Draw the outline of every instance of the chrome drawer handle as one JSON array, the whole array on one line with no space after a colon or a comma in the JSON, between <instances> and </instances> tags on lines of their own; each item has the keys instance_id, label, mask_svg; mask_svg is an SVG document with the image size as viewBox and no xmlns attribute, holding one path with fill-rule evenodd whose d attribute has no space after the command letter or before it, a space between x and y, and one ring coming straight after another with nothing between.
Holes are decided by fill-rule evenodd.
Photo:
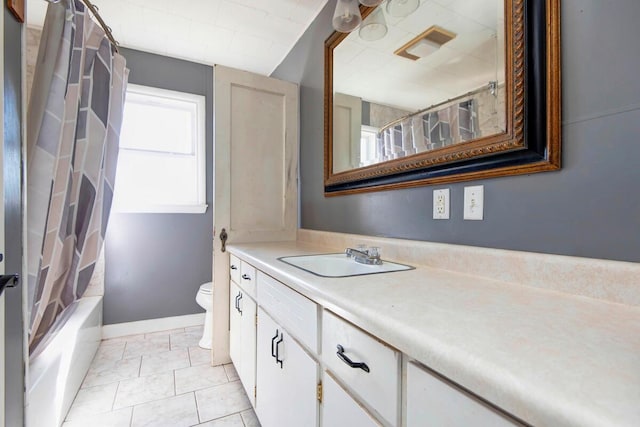
<instances>
[{"instance_id":1,"label":"chrome drawer handle","mask_svg":"<svg viewBox=\"0 0 640 427\"><path fill-rule=\"evenodd\" d=\"M241 279L247 280L251 280L251 277L249 275L245 274L244 273L241 277L243 278Z\"/></svg>"},{"instance_id":2,"label":"chrome drawer handle","mask_svg":"<svg viewBox=\"0 0 640 427\"><path fill-rule=\"evenodd\" d=\"M342 345L338 344L337 347L337 355L344 363L348 365L352 368L359 368L368 373L370 372L370 370L368 366L364 363L360 362L353 362L349 357L344 354L344 349Z\"/></svg>"},{"instance_id":3,"label":"chrome drawer handle","mask_svg":"<svg viewBox=\"0 0 640 427\"><path fill-rule=\"evenodd\" d=\"M237 267L235 265L231 265L230 268L232 270L237 270Z\"/></svg>"}]
</instances>

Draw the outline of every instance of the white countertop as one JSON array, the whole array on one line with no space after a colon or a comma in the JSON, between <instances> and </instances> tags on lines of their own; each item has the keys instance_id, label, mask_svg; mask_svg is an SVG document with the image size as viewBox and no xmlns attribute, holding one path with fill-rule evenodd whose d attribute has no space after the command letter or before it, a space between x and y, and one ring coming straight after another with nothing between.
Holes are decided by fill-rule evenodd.
<instances>
[{"instance_id":1,"label":"white countertop","mask_svg":"<svg viewBox=\"0 0 640 427\"><path fill-rule=\"evenodd\" d=\"M416 270L342 278L320 278L276 259L286 256L336 252L330 249L296 242L229 245L229 250L264 272L281 281L455 382L530 424L544 426L640 426L640 308L492 280L435 268L416 266Z\"/></svg>"}]
</instances>

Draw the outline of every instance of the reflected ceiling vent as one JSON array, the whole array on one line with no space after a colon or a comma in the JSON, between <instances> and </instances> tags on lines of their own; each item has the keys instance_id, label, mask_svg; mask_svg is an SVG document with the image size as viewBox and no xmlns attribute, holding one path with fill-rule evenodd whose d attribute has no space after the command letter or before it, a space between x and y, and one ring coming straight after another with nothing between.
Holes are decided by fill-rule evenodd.
<instances>
[{"instance_id":1,"label":"reflected ceiling vent","mask_svg":"<svg viewBox=\"0 0 640 427\"><path fill-rule=\"evenodd\" d=\"M431 26L431 27L395 51L394 54L410 59L414 61L427 56L438 50L443 45L456 37L456 34L437 26Z\"/></svg>"}]
</instances>

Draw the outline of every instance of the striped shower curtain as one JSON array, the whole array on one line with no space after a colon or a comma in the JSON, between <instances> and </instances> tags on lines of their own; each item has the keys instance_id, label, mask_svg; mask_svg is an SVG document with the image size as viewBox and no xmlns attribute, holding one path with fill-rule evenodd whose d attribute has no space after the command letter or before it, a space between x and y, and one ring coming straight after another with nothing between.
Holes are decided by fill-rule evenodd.
<instances>
[{"instance_id":1,"label":"striped shower curtain","mask_svg":"<svg viewBox=\"0 0 640 427\"><path fill-rule=\"evenodd\" d=\"M118 152L119 137L128 72L124 57L115 53L102 28L93 21L80 0L64 0L59 3L49 5L42 35L28 115L27 193L28 269L28 286L30 313L29 347L32 352L57 322L62 322L64 310L84 293L90 281L103 241L110 211Z\"/></svg>"}]
</instances>

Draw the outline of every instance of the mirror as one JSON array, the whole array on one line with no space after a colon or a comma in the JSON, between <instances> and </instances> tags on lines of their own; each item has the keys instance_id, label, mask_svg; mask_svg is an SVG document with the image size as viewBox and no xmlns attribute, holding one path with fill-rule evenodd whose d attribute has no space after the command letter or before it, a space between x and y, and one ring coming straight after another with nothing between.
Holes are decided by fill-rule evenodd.
<instances>
[{"instance_id":1,"label":"mirror","mask_svg":"<svg viewBox=\"0 0 640 427\"><path fill-rule=\"evenodd\" d=\"M558 0L467 0L452 2L425 0L409 16L395 17L389 0L374 8L361 6L362 22L359 28L348 34L334 32L325 43L325 195L332 195L465 180L558 169L560 165L559 27Z\"/></svg>"}]
</instances>

